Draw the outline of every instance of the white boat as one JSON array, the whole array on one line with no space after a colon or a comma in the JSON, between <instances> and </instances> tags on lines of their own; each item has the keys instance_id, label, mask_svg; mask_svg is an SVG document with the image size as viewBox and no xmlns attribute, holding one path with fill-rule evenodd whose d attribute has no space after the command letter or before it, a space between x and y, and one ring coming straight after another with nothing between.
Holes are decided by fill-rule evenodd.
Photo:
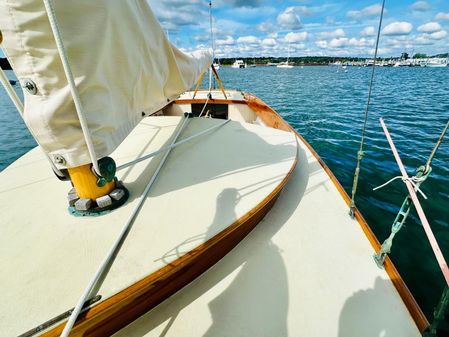
<instances>
[{"instance_id":1,"label":"white boat","mask_svg":"<svg viewBox=\"0 0 449 337\"><path fill-rule=\"evenodd\" d=\"M431 60L427 62L426 62L424 66L427 67L434 68L438 68L447 67L448 65L447 60Z\"/></svg>"},{"instance_id":2,"label":"white boat","mask_svg":"<svg viewBox=\"0 0 449 337\"><path fill-rule=\"evenodd\" d=\"M25 108L2 79L12 98L40 145L0 172L0 232L2 301L0 305L0 336L60 335L87 336L239 336L379 336L386 332L392 336L419 336L429 323L388 257L383 270L377 267L371 256L381 247L357 208L353 219L347 215L349 196L311 146L262 100L250 94L232 90L190 91L189 87L201 79L213 61L210 53L183 54L169 43L145 1L130 2L120 1L96 2L94 6L71 1L52 8L50 0L34 1L33 14L26 10L29 1L0 2L0 23L4 38L3 46L24 89ZM92 30L84 22L99 22L107 30ZM100 53L99 40L114 53ZM151 58L143 46L151 46ZM91 140L96 157L88 148ZM65 23L55 30L57 20Z\"/></svg>"},{"instance_id":3,"label":"white boat","mask_svg":"<svg viewBox=\"0 0 449 337\"><path fill-rule=\"evenodd\" d=\"M244 60L236 60L232 65L232 66L230 67L239 69L242 68L246 68L247 66L247 64L242 61Z\"/></svg>"},{"instance_id":4,"label":"white boat","mask_svg":"<svg viewBox=\"0 0 449 337\"><path fill-rule=\"evenodd\" d=\"M293 65L291 64L287 61L288 62L282 62L280 63L275 67L280 68L293 68Z\"/></svg>"},{"instance_id":5,"label":"white boat","mask_svg":"<svg viewBox=\"0 0 449 337\"><path fill-rule=\"evenodd\" d=\"M289 62L290 54L290 44L288 47L288 56L286 61L284 62L280 62L277 66L277 68L281 68L288 69L293 68L293 65Z\"/></svg>"},{"instance_id":6,"label":"white boat","mask_svg":"<svg viewBox=\"0 0 449 337\"><path fill-rule=\"evenodd\" d=\"M220 64L218 63L213 63L213 65L215 69L215 70L219 70L220 68Z\"/></svg>"}]
</instances>

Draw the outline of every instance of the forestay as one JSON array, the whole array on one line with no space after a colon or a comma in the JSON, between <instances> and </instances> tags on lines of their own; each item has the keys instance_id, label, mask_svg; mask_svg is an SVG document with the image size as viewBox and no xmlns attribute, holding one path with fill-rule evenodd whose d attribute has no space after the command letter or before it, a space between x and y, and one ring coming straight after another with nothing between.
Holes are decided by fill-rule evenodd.
<instances>
[{"instance_id":1,"label":"forestay","mask_svg":"<svg viewBox=\"0 0 449 337\"><path fill-rule=\"evenodd\" d=\"M143 114L155 112L195 84L202 73L212 61L211 52L196 52L189 55L180 51L169 42L145 0L129 1L115 0L81 1L66 1L54 0L53 4L64 46L81 100L84 112L93 141L96 155L100 158L109 155L121 143L142 118ZM54 159L57 155L65 160L57 163L60 168L79 166L91 162L70 91L45 9L43 0L21 0L12 2L0 1L0 25L4 39L2 47L22 85L30 82L38 91L24 89L25 108L23 118L41 146Z\"/></svg>"}]
</instances>

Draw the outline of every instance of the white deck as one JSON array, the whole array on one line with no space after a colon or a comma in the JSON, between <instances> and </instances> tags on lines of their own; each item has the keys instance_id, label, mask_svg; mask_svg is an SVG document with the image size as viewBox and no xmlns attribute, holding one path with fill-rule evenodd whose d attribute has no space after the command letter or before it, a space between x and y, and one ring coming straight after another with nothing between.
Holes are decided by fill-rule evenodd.
<instances>
[{"instance_id":1,"label":"white deck","mask_svg":"<svg viewBox=\"0 0 449 337\"><path fill-rule=\"evenodd\" d=\"M347 207L336 188L310 151L302 144L299 153L299 163L291 178L274 207L254 231L222 260L199 278L166 301L115 335L117 337L147 336L170 337L188 336L233 337L245 336L270 337L404 337L421 336L386 272L378 268L372 258L373 250L358 223L350 219Z\"/></svg>"},{"instance_id":2,"label":"white deck","mask_svg":"<svg viewBox=\"0 0 449 337\"><path fill-rule=\"evenodd\" d=\"M277 186L289 171L296 157L296 142L293 134L255 125L230 122L223 127L173 150L99 292L105 299L167 264L218 233L257 205ZM35 149L14 163L0 174L0 260L2 299L0 306L0 336L16 336L74 307L80 295L117 236L159 161L161 156L119 172L118 177L123 180L131 193L130 201L123 207L105 216L92 218L77 218L68 214L66 196L71 185L57 181L39 149ZM167 143L180 121L180 117L154 117L144 119L112 156L120 164L144 154L159 149ZM180 139L223 121L207 119L192 119Z\"/></svg>"}]
</instances>

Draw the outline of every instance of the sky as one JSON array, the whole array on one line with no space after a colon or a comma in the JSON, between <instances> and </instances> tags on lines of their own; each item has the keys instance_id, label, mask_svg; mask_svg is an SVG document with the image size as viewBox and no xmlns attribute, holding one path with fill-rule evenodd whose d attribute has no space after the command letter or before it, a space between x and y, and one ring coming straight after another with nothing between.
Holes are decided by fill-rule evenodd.
<instances>
[{"instance_id":1,"label":"sky","mask_svg":"<svg viewBox=\"0 0 449 337\"><path fill-rule=\"evenodd\" d=\"M364 0L355 1L337 0L332 1L318 0L275 0L214 0L212 4L216 57L243 57L286 56L290 50L291 56L353 56L368 57L373 55L381 9L382 1ZM432 55L449 52L449 0L410 1L406 0L386 0L385 11L380 40L379 55L385 57L400 56L403 51L410 54L421 53ZM208 0L147 0L164 29L168 32L171 41L185 52L210 46L209 13Z\"/></svg>"},{"instance_id":2,"label":"sky","mask_svg":"<svg viewBox=\"0 0 449 337\"><path fill-rule=\"evenodd\" d=\"M290 51L290 56L330 56L339 57L350 56L369 57L373 55L381 8L382 0L359 0L355 1L339 0L213 0L212 4L214 36L216 56L220 58L281 56L287 56ZM449 52L449 0L387 0L379 49L379 55L383 57L399 57L403 51L410 54L421 53L432 55ZM147 0L153 11L172 42L183 51L191 51L210 47L209 0Z\"/></svg>"}]
</instances>

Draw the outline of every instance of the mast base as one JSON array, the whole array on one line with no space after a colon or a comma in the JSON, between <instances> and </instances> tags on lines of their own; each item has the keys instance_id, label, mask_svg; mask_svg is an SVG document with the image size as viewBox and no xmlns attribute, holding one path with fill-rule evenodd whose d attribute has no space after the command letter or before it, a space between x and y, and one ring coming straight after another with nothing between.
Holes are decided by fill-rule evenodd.
<instances>
[{"instance_id":1,"label":"mast base","mask_svg":"<svg viewBox=\"0 0 449 337\"><path fill-rule=\"evenodd\" d=\"M73 188L68 194L69 204L68 210L71 215L79 217L90 216L99 216L104 215L125 204L129 197L129 191L123 185L121 182L116 181L116 188L108 194L107 194L96 199L81 198L77 197L76 193Z\"/></svg>"}]
</instances>

